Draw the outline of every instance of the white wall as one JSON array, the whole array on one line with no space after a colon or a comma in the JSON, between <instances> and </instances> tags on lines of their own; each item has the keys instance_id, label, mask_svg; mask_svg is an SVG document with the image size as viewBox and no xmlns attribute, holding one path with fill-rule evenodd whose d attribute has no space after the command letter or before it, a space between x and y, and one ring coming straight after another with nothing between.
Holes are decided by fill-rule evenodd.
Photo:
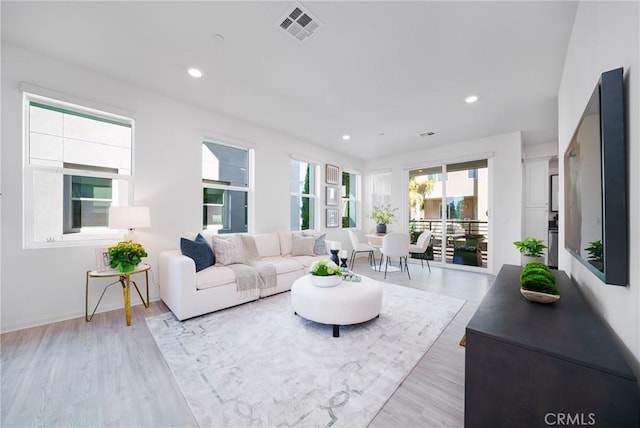
<instances>
[{"instance_id":1,"label":"white wall","mask_svg":"<svg viewBox=\"0 0 640 428\"><path fill-rule=\"evenodd\" d=\"M558 153L558 145L556 141L551 142L536 144L529 144L523 146L523 159L546 158L550 158L557 157Z\"/></svg>"},{"instance_id":2,"label":"white wall","mask_svg":"<svg viewBox=\"0 0 640 428\"><path fill-rule=\"evenodd\" d=\"M489 157L489 236L488 240L490 257L488 271L496 274L503 264L520 264L520 255L512 242L521 239L522 208L521 203L522 182L521 161L521 133L515 132L496 136L445 145L414 152L404 153L392 157L366 162L366 171L390 170L392 174L392 206L400 208L397 219L408 219L408 204L405 200L406 192L397 192L396 189L406 189L408 177L406 171L411 169ZM371 190L365 187L365 213L370 211ZM400 229L402 223L398 223L393 227Z\"/></svg>"},{"instance_id":3,"label":"white wall","mask_svg":"<svg viewBox=\"0 0 640 428\"><path fill-rule=\"evenodd\" d=\"M255 148L255 233L289 229L289 157L291 152L304 153L307 158L361 171L362 163L337 152L332 152L211 111L207 111L72 65L31 53L13 46L2 44L2 215L1 330L6 331L73 317L83 316L85 271L95 266L94 247L76 247L23 250L22 245L22 97L19 85L23 82L62 93L81 104L131 116L136 120L134 201L136 205L149 206L151 211L152 229L137 231L149 254L147 261L155 268L159 251L178 248L180 236L185 232L201 230L201 145L204 136L215 137ZM123 307L121 292L114 286L106 295L100 310ZM96 301L102 288L97 285L91 287L90 301ZM151 299L159 299L159 292L156 284L151 286ZM343 238L335 229L327 232L329 238ZM154 268L154 283L159 276ZM322 216L318 221L322 227L324 220ZM139 303L136 295L132 302Z\"/></svg>"},{"instance_id":4,"label":"white wall","mask_svg":"<svg viewBox=\"0 0 640 428\"><path fill-rule=\"evenodd\" d=\"M636 2L580 2L578 7L559 92L559 153L564 153L601 73L619 67L624 67L627 102L628 172L630 247L630 284L626 287L605 285L564 249L564 239L561 233L560 242L559 267L571 275L592 304L602 315L636 359L640 360L640 263L640 228L640 174L638 170L640 163L640 149L639 96L640 73L639 52L640 4ZM564 175L563 161L559 163L561 182ZM560 231L565 227L561 211L560 220ZM560 186L561 200L563 196L563 186Z\"/></svg>"}]
</instances>

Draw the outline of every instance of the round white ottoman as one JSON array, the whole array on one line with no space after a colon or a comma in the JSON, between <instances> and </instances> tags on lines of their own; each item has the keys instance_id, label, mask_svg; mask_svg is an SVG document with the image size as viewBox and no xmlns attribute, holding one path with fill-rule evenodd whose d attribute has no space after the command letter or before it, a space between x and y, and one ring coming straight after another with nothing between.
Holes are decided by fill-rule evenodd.
<instances>
[{"instance_id":1,"label":"round white ottoman","mask_svg":"<svg viewBox=\"0 0 640 428\"><path fill-rule=\"evenodd\" d=\"M296 314L308 320L324 324L333 325L333 337L339 337L339 326L356 324L368 321L379 316L382 302L382 287L380 283L370 278L362 276L361 282L352 282L344 281L333 287L317 287L311 284L310 277L308 273L294 282L291 289L291 296L292 306Z\"/></svg>"}]
</instances>

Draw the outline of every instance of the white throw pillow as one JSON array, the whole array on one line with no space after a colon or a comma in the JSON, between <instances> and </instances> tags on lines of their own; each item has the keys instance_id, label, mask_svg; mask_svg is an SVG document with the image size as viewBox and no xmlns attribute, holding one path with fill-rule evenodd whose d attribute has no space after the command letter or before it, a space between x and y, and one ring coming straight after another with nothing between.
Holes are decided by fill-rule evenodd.
<instances>
[{"instance_id":1,"label":"white throw pillow","mask_svg":"<svg viewBox=\"0 0 640 428\"><path fill-rule=\"evenodd\" d=\"M292 249L291 256L315 256L314 250L315 240L316 240L314 236L305 237L297 235L292 235Z\"/></svg>"}]
</instances>

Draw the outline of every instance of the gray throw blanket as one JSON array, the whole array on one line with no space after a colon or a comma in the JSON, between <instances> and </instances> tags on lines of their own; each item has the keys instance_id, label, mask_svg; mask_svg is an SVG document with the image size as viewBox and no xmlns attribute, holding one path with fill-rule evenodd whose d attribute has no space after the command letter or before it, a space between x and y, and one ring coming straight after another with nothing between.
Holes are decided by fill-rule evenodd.
<instances>
[{"instance_id":1,"label":"gray throw blanket","mask_svg":"<svg viewBox=\"0 0 640 428\"><path fill-rule=\"evenodd\" d=\"M244 264L235 264L227 266L234 272L236 278L238 294L242 297L262 296L262 290L277 287L277 276L275 266L267 262L259 260L258 254L254 238L249 235L240 235L244 248Z\"/></svg>"}]
</instances>

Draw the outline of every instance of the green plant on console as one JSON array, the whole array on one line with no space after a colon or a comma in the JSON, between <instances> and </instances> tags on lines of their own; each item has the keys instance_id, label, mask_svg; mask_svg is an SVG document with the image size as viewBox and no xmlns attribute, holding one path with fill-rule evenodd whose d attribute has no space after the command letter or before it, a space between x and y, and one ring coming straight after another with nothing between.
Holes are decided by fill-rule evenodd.
<instances>
[{"instance_id":1,"label":"green plant on console","mask_svg":"<svg viewBox=\"0 0 640 428\"><path fill-rule=\"evenodd\" d=\"M520 276L520 287L526 290L555 295L559 295L560 294L556 284L555 278L550 269L544 263L538 262L530 262L525 265Z\"/></svg>"},{"instance_id":2,"label":"green plant on console","mask_svg":"<svg viewBox=\"0 0 640 428\"><path fill-rule=\"evenodd\" d=\"M109 257L111 258L110 268L118 268L120 272L130 272L134 270L137 265L141 262L142 257L147 257L148 255L146 251L142 245L129 240L130 241L121 241L116 245L108 248Z\"/></svg>"},{"instance_id":3,"label":"green plant on console","mask_svg":"<svg viewBox=\"0 0 640 428\"><path fill-rule=\"evenodd\" d=\"M514 244L519 250L523 255L533 257L539 257L543 256L545 247L547 248L543 241L535 238L530 237L520 241L515 241Z\"/></svg>"}]
</instances>

